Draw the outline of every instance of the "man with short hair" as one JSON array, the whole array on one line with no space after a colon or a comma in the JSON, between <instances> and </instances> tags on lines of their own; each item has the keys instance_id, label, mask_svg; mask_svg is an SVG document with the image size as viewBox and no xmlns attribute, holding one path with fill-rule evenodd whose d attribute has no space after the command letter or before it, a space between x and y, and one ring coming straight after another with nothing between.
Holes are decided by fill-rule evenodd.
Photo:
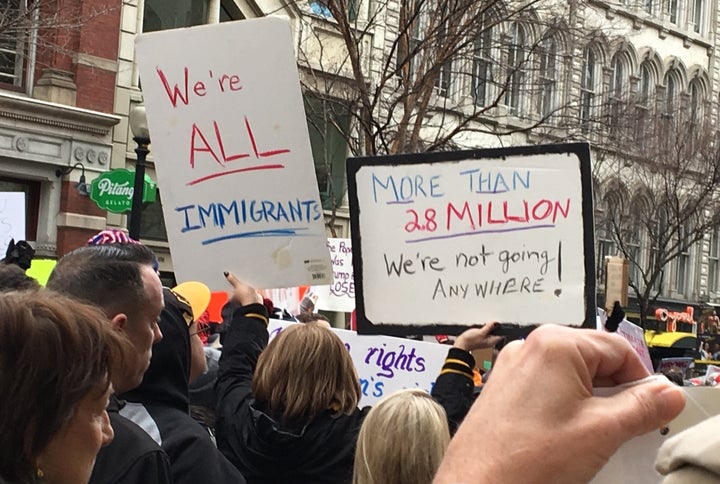
<instances>
[{"instance_id":1,"label":"man with short hair","mask_svg":"<svg viewBox=\"0 0 720 484\"><path fill-rule=\"evenodd\" d=\"M54 269L48 282L49 288L83 301L92 303L103 309L114 329L124 334L135 351L136 358L125 362L120 373L112 375L112 381L116 394L131 390L140 384L149 365L152 353L152 345L163 337L157 323L163 307L163 288L157 273L153 268L154 255L150 249L138 244L109 244L82 247L64 256ZM103 448L98 455L90 482L99 484L164 483L172 483L169 459L163 450L138 426L118 413L122 404L113 396L107 410L115 433L115 438L111 444Z\"/></svg>"}]
</instances>

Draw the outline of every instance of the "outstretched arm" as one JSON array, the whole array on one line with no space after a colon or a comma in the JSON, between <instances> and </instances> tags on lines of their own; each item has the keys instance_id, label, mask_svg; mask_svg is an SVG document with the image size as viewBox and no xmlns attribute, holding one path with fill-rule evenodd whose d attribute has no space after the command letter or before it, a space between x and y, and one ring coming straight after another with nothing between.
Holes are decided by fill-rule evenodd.
<instances>
[{"instance_id":1,"label":"outstretched arm","mask_svg":"<svg viewBox=\"0 0 720 484\"><path fill-rule=\"evenodd\" d=\"M493 347L502 337L490 335L496 324L492 322L480 328L471 328L463 332L455 341L449 352L442 369L434 385L431 393L434 399L443 406L447 415L450 430L453 435L467 414L474 401L473 394L474 387L473 376L473 369L475 365L475 361L471 351L478 349Z\"/></svg>"},{"instance_id":2,"label":"outstretched arm","mask_svg":"<svg viewBox=\"0 0 720 484\"><path fill-rule=\"evenodd\" d=\"M238 280L234 275L226 273L226 277L233 288L230 300L240 306L234 310L231 322L223 339L223 348L219 362L218 377L216 388L218 403L217 418L230 420L245 399L250 398L252 378L259 355L267 345L268 339L267 325L268 321L268 315L261 296L254 288Z\"/></svg>"}]
</instances>

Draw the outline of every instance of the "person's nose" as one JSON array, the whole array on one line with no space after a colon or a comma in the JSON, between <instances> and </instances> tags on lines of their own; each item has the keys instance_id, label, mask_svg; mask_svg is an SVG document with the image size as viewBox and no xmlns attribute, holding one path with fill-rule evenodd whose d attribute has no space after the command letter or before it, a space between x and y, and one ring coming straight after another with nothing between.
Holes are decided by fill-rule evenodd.
<instances>
[{"instance_id":1,"label":"person's nose","mask_svg":"<svg viewBox=\"0 0 720 484\"><path fill-rule=\"evenodd\" d=\"M114 431L110 422L109 416L107 412L108 411L104 411L103 417L102 434L102 446L106 446L113 440L114 436Z\"/></svg>"},{"instance_id":2,"label":"person's nose","mask_svg":"<svg viewBox=\"0 0 720 484\"><path fill-rule=\"evenodd\" d=\"M157 322L154 326L153 331L153 343L158 343L163 337L163 335Z\"/></svg>"}]
</instances>

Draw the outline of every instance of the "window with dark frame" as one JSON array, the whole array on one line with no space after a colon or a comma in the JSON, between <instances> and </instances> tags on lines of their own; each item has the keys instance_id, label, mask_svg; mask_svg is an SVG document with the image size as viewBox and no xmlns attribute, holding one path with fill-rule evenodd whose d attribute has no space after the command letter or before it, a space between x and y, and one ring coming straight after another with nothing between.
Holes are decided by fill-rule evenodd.
<instances>
[{"instance_id":1,"label":"window with dark frame","mask_svg":"<svg viewBox=\"0 0 720 484\"><path fill-rule=\"evenodd\" d=\"M4 18L7 25L4 32L0 33L0 86L10 86L13 90L22 88L24 84L24 79L26 59L26 46L28 39L31 16L27 14L27 7L26 0L0 0L0 15Z\"/></svg>"},{"instance_id":2,"label":"window with dark frame","mask_svg":"<svg viewBox=\"0 0 720 484\"><path fill-rule=\"evenodd\" d=\"M347 137L350 127L350 110L347 104L335 99L326 99L307 94L304 99L307 122L318 185L321 201L325 210L340 206L345 192L345 163L348 153Z\"/></svg>"},{"instance_id":3,"label":"window with dark frame","mask_svg":"<svg viewBox=\"0 0 720 484\"><path fill-rule=\"evenodd\" d=\"M514 115L519 116L523 114L523 101L522 91L524 87L525 75L525 65L527 58L526 32L523 26L518 22L512 22L509 32L509 41L507 61L508 71L507 84L505 94L505 104L508 108L510 113Z\"/></svg>"},{"instance_id":4,"label":"window with dark frame","mask_svg":"<svg viewBox=\"0 0 720 484\"><path fill-rule=\"evenodd\" d=\"M164 219L160 192L158 191L156 201L151 203L144 203L142 207L140 226L140 235L142 239L161 241L168 241L166 225Z\"/></svg>"},{"instance_id":5,"label":"window with dark frame","mask_svg":"<svg viewBox=\"0 0 720 484\"><path fill-rule=\"evenodd\" d=\"M708 258L708 291L715 293L720 292L720 228L715 228L711 234Z\"/></svg>"},{"instance_id":6,"label":"window with dark frame","mask_svg":"<svg viewBox=\"0 0 720 484\"><path fill-rule=\"evenodd\" d=\"M692 27L694 32L700 34L704 34L703 23L703 13L705 8L704 5L704 0L694 0L692 19Z\"/></svg>"},{"instance_id":7,"label":"window with dark frame","mask_svg":"<svg viewBox=\"0 0 720 484\"><path fill-rule=\"evenodd\" d=\"M491 58L493 31L492 27L484 23L482 29L475 37L473 47L473 64L472 87L472 95L475 106L485 107L488 102L489 90L492 79L492 56Z\"/></svg>"},{"instance_id":8,"label":"window with dark frame","mask_svg":"<svg viewBox=\"0 0 720 484\"><path fill-rule=\"evenodd\" d=\"M636 112L635 127L635 138L638 142L638 147L642 148L646 143L646 127L649 117L651 96L654 94L654 80L653 71L651 67L650 62L646 60L640 66L638 90L635 108Z\"/></svg>"},{"instance_id":9,"label":"window with dark frame","mask_svg":"<svg viewBox=\"0 0 720 484\"><path fill-rule=\"evenodd\" d=\"M539 71L540 91L538 113L544 117L550 116L555 108L556 85L557 71L556 73L558 51L557 40L553 37L549 37L542 42L540 53L540 67Z\"/></svg>"},{"instance_id":10,"label":"window with dark frame","mask_svg":"<svg viewBox=\"0 0 720 484\"><path fill-rule=\"evenodd\" d=\"M589 131L593 113L595 100L597 93L597 86L599 74L599 66L597 56L593 46L588 46L585 51L583 62L580 99L580 119L582 131L587 133Z\"/></svg>"},{"instance_id":11,"label":"window with dark frame","mask_svg":"<svg viewBox=\"0 0 720 484\"><path fill-rule=\"evenodd\" d=\"M688 278L690 254L690 247L682 247L675 262L675 289L678 294L685 295L688 289ZM686 244L687 234L687 229L683 224L680 228L678 236L680 245L682 246Z\"/></svg>"},{"instance_id":12,"label":"window with dark frame","mask_svg":"<svg viewBox=\"0 0 720 484\"><path fill-rule=\"evenodd\" d=\"M627 69L623 52L618 52L612 58L610 67L611 71L609 88L610 106L610 128L611 132L618 132L619 126L624 98L624 90L627 83Z\"/></svg>"}]
</instances>

